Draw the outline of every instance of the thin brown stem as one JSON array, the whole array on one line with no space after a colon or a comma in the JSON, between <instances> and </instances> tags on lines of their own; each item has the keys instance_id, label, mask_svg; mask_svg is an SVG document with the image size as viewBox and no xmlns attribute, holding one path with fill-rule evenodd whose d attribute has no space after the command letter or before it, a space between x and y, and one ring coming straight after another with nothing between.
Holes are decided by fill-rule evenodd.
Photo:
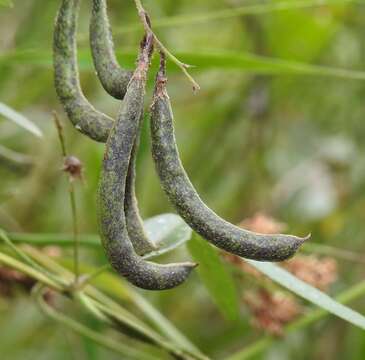
<instances>
[{"instance_id":1,"label":"thin brown stem","mask_svg":"<svg viewBox=\"0 0 365 360\"><path fill-rule=\"evenodd\" d=\"M160 41L153 31L151 27L149 18L148 14L145 10L140 0L134 0L139 16L146 32L152 34L155 42L160 51L166 54L169 59L179 67L192 84L193 86L193 90L196 91L201 90L199 85L190 74L187 69L193 66L182 62L168 50L164 44Z\"/></svg>"},{"instance_id":2,"label":"thin brown stem","mask_svg":"<svg viewBox=\"0 0 365 360\"><path fill-rule=\"evenodd\" d=\"M73 224L73 229L74 251L74 264L75 284L77 284L80 275L79 264L79 252L80 244L79 233L77 212L75 192L75 188L73 182L72 176L69 176L69 196L71 208ZM59 138L59 140L61 147L62 154L64 158L67 158L67 151L65 139L63 131L63 126L59 117L56 112L53 112L54 119Z\"/></svg>"}]
</instances>

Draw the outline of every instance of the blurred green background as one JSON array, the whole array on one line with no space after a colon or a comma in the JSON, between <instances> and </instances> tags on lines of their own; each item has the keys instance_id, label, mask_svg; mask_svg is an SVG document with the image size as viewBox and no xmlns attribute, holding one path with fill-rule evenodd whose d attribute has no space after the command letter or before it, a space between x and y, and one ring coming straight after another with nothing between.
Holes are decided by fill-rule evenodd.
<instances>
[{"instance_id":1,"label":"blurred green background","mask_svg":"<svg viewBox=\"0 0 365 360\"><path fill-rule=\"evenodd\" d=\"M312 242L341 247L360 254L364 253L365 215L365 69L365 4L344 1L322 6L294 7L306 2L289 1L293 9L276 11L274 5L280 1L208 0L189 1L175 0L144 0L144 6L150 13L157 35L184 62L197 66L190 71L202 89L193 95L189 82L172 63L169 68L169 91L175 115L177 137L183 163L192 181L207 204L231 222L237 223L257 212L263 211L288 224L288 230L300 234L312 233ZM37 138L5 118L0 118L0 227L11 232L59 233L70 232L72 224L65 177L61 175L62 159L51 112L56 109L64 120L68 151L81 159L85 168L85 182L77 185L77 198L81 233L97 233L95 197L104 145L94 143L74 130L66 118L53 89L52 56L52 28L60 0L13 0L13 7L0 7L0 101L17 110L40 127L45 136ZM159 294L142 292L153 304L210 357L220 359L260 338L263 333L253 328L243 301L239 319L229 322L220 313L198 277L194 276L180 288ZM25 292L18 290L10 297L0 297L0 356L1 360L30 359L117 359L115 355L47 320L36 308ZM258 357L264 359L365 359L365 333L331 316L312 326L289 335ZM161 190L150 155L148 118L146 118L138 161L137 191L142 215L146 218L173 210ZM109 0L108 6L120 63L132 69L141 32L133 1ZM91 1L82 1L79 30L79 52L82 86L88 99L99 109L114 117L120 103L105 94L95 75L88 46L88 26ZM331 290L335 294L364 278L364 265L339 261L339 279ZM102 250L81 252L84 263L104 264ZM265 10L258 14L242 14L241 7L263 3ZM250 279L236 283L240 297L250 286ZM21 153L19 161L8 160L7 149ZM351 304L360 312L365 312L365 301ZM147 97L150 101L154 74L152 72ZM178 258L186 258L188 254L181 250ZM71 254L65 250L61 256L68 258Z\"/></svg>"}]
</instances>

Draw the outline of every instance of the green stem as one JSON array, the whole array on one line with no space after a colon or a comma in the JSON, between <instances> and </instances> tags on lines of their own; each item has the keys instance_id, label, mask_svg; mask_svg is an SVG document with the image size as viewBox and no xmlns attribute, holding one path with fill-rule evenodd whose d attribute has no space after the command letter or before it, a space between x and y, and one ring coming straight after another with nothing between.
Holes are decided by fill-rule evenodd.
<instances>
[{"instance_id":1,"label":"green stem","mask_svg":"<svg viewBox=\"0 0 365 360\"><path fill-rule=\"evenodd\" d=\"M176 349L182 349L196 359L208 359L205 355L182 334L158 311L142 297L139 293L128 287L127 291L130 301L141 310L162 333L176 345ZM159 339L165 343L166 341L156 332L139 319L125 309L116 302L91 285L87 285L84 290L88 297L93 299L94 307L96 306L95 299L100 307L107 308L107 312L112 311L115 318L125 325L143 336L148 338L154 341ZM47 268L61 275L67 279L72 275L68 270L53 260L47 257L42 253L31 247L30 255Z\"/></svg>"},{"instance_id":2,"label":"green stem","mask_svg":"<svg viewBox=\"0 0 365 360\"><path fill-rule=\"evenodd\" d=\"M0 230L0 238L4 241L6 245L12 249L16 255L26 263L41 272L45 270L24 252L16 246L14 244L7 235L1 228Z\"/></svg>"},{"instance_id":3,"label":"green stem","mask_svg":"<svg viewBox=\"0 0 365 360\"><path fill-rule=\"evenodd\" d=\"M37 233L9 233L8 236L13 242L18 243L22 243L29 244L35 246L45 246L54 245L64 247L68 247L74 245L73 235L71 234ZM87 234L85 235L79 235L79 245L82 246L94 248L100 248L101 245L99 236L95 234Z\"/></svg>"},{"instance_id":4,"label":"green stem","mask_svg":"<svg viewBox=\"0 0 365 360\"><path fill-rule=\"evenodd\" d=\"M245 360L250 359L260 354L266 350L275 342L279 340L279 339L268 335L259 340L251 345L227 358L226 360ZM328 312L322 309L316 309L311 311L307 314L303 316L286 327L285 330L286 333L290 333L306 327L314 323L323 318L329 314ZM346 290L334 298L342 304L346 304L364 295L365 293L365 281L364 281Z\"/></svg>"},{"instance_id":5,"label":"green stem","mask_svg":"<svg viewBox=\"0 0 365 360\"><path fill-rule=\"evenodd\" d=\"M78 222L76 205L75 190L73 183L73 179L69 175L69 196L72 214L73 226L73 232L74 254L74 269L75 279L74 281L77 285L80 274L79 269L79 250L80 244L79 237ZM53 112L53 116L59 139L61 147L61 151L64 158L68 157L67 156L66 142L64 136L62 123L56 112Z\"/></svg>"},{"instance_id":6,"label":"green stem","mask_svg":"<svg viewBox=\"0 0 365 360\"><path fill-rule=\"evenodd\" d=\"M70 202L72 211L73 227L73 233L74 255L74 265L75 281L75 285L76 283L77 285L80 274L79 263L79 252L80 244L78 226L77 216L76 203L74 187L74 186L71 180L70 183L70 187L69 191L70 197Z\"/></svg>"},{"instance_id":7,"label":"green stem","mask_svg":"<svg viewBox=\"0 0 365 360\"><path fill-rule=\"evenodd\" d=\"M0 252L0 263L1 263L22 273L25 274L51 288L58 291L62 292L66 289L62 285L53 280L43 273L17 260L12 257Z\"/></svg>"},{"instance_id":8,"label":"green stem","mask_svg":"<svg viewBox=\"0 0 365 360\"><path fill-rule=\"evenodd\" d=\"M148 353L123 344L114 340L109 337L104 336L69 317L56 311L44 299L44 289L41 287L36 287L34 295L43 313L55 321L71 329L77 333L93 341L98 344L119 354L128 359L157 359L156 357L149 354Z\"/></svg>"}]
</instances>

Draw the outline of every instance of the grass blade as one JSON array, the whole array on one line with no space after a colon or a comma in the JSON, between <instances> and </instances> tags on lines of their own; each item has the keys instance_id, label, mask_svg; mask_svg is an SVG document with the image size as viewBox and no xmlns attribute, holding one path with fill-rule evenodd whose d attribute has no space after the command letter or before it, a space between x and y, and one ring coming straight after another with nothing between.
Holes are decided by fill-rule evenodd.
<instances>
[{"instance_id":1,"label":"grass blade","mask_svg":"<svg viewBox=\"0 0 365 360\"><path fill-rule=\"evenodd\" d=\"M199 265L197 271L211 296L225 318L233 321L237 319L239 315L239 305L237 291L232 277L224 265L219 256L217 250L196 234L195 234L188 244L188 248L193 258Z\"/></svg>"},{"instance_id":2,"label":"grass blade","mask_svg":"<svg viewBox=\"0 0 365 360\"><path fill-rule=\"evenodd\" d=\"M272 263L259 262L251 260L245 260L252 266L275 282L291 291L297 295L327 311L348 322L364 330L365 330L365 317L359 313L338 302L326 294L304 282L282 268Z\"/></svg>"},{"instance_id":3,"label":"grass blade","mask_svg":"<svg viewBox=\"0 0 365 360\"><path fill-rule=\"evenodd\" d=\"M17 112L5 104L4 103L0 103L0 115L1 115L17 124L18 125L25 129L34 135L38 137L42 137L43 135L40 129L32 122L21 114Z\"/></svg>"}]
</instances>

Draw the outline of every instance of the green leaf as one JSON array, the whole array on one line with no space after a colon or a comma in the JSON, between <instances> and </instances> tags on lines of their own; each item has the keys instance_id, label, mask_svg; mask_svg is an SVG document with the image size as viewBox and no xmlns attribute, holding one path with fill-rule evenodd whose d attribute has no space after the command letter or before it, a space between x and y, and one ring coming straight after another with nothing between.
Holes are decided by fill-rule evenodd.
<instances>
[{"instance_id":1,"label":"green leaf","mask_svg":"<svg viewBox=\"0 0 365 360\"><path fill-rule=\"evenodd\" d=\"M225 8L215 11L209 11L197 14L193 13L166 17L154 20L153 25L154 29L159 28L164 28L190 25L195 24L199 24L213 21L224 20L247 15L255 15L286 11L296 9L304 9L314 7L344 5L362 3L362 0L292 0L288 1L281 1L277 2L273 1L265 3L250 4L231 8ZM117 35L140 30L141 26L138 22L124 26L115 28L112 34ZM87 35L82 35L81 39L87 39Z\"/></svg>"},{"instance_id":2,"label":"green leaf","mask_svg":"<svg viewBox=\"0 0 365 360\"><path fill-rule=\"evenodd\" d=\"M41 130L32 122L22 115L3 103L0 103L0 115L1 115L17 124L18 125L25 129L34 135L38 137L42 137L43 136Z\"/></svg>"},{"instance_id":3,"label":"green leaf","mask_svg":"<svg viewBox=\"0 0 365 360\"><path fill-rule=\"evenodd\" d=\"M164 214L148 219L144 222L145 228L148 238L158 246L158 250L144 255L144 259L155 257L167 252L171 251L188 241L191 237L192 231L178 215L172 214Z\"/></svg>"},{"instance_id":4,"label":"green leaf","mask_svg":"<svg viewBox=\"0 0 365 360\"><path fill-rule=\"evenodd\" d=\"M232 277L218 255L218 251L199 236L195 234L188 244L188 248L193 258L199 265L197 271L202 280L209 292L212 298L226 319L232 320L232 321L237 319L239 315L239 305L236 287Z\"/></svg>"},{"instance_id":5,"label":"green leaf","mask_svg":"<svg viewBox=\"0 0 365 360\"><path fill-rule=\"evenodd\" d=\"M331 297L294 276L287 271L276 265L271 263L259 262L245 259L249 264L268 277L275 282L295 293L297 295L318 306L331 313L360 328L365 330L365 317L359 313L331 298Z\"/></svg>"},{"instance_id":6,"label":"green leaf","mask_svg":"<svg viewBox=\"0 0 365 360\"><path fill-rule=\"evenodd\" d=\"M182 62L194 65L196 67L191 71L198 72L204 70L218 69L219 70L237 70L250 73L265 74L280 74L317 76L332 77L353 80L365 80L365 71L343 69L329 66L313 65L308 63L281 59L272 57L259 56L248 52L237 52L219 49L203 50L174 51L174 53ZM41 66L52 68L52 57L50 52L39 49L40 50L19 50L5 54L0 55L0 66L22 64ZM133 68L136 56L136 52L129 49L125 49L117 52L118 57L122 59L124 64L129 68ZM79 53L80 65L80 70L94 71L91 58L88 50L80 49ZM169 72L176 72L180 71L175 65L170 63L169 68ZM155 62L152 71L156 71L156 60Z\"/></svg>"}]
</instances>

